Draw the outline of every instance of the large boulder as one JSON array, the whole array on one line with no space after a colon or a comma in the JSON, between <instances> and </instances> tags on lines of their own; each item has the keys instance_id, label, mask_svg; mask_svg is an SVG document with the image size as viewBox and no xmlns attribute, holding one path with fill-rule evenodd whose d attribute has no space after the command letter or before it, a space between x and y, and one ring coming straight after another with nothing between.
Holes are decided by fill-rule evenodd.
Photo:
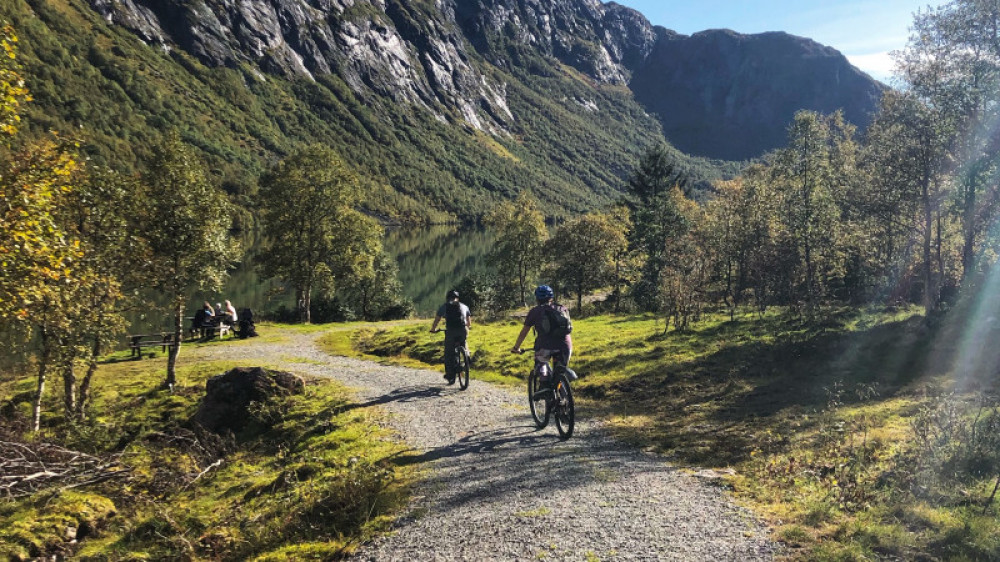
<instances>
[{"instance_id":1,"label":"large boulder","mask_svg":"<svg viewBox=\"0 0 1000 562\"><path fill-rule=\"evenodd\" d=\"M206 395L201 403L193 421L214 432L221 433L227 430L237 432L244 428L250 419L249 407L252 402L264 403L293 394L301 394L304 389L304 382L302 378L287 372L269 371L260 367L235 368L223 374L212 377L206 382Z\"/></svg>"}]
</instances>

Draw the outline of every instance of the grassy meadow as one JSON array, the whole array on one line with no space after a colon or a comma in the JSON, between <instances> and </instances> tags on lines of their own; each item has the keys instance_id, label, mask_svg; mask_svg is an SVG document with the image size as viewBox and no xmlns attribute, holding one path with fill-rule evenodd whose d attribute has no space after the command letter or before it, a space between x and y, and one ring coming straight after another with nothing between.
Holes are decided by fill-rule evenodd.
<instances>
[{"instance_id":1,"label":"grassy meadow","mask_svg":"<svg viewBox=\"0 0 1000 562\"><path fill-rule=\"evenodd\" d=\"M165 369L165 354L154 353L155 358L133 361L118 353L101 366L95 381L91 422L67 424L61 415L58 390L49 393L40 441L119 461L108 470L121 472L107 481L74 488L51 489L19 499L0 499L0 560L26 560L61 552L79 560L290 560L338 558L374 534L385 530L399 508L405 505L414 469L396 460L405 450L379 424L379 412L356 408L347 390L330 380L306 379L306 393L251 409L251 423L237 435L220 436L197 430L187 423L196 410L207 379L237 365L228 363L184 361L183 352L174 394L158 389ZM0 396L5 396L2 429L10 434L20 433L14 421L27 416L34 382L31 377L0 384ZM269 338L279 339L293 327L268 326ZM75 529L79 544L69 544L67 528ZM253 345L250 340L206 345Z\"/></svg>"},{"instance_id":2,"label":"grassy meadow","mask_svg":"<svg viewBox=\"0 0 1000 562\"><path fill-rule=\"evenodd\" d=\"M662 320L649 316L598 316L575 320L573 367L582 378L575 384L580 416L601 418L622 438L684 466L718 468L737 498L770 521L789 558L815 560L868 560L888 558L923 560L980 560L1000 558L1000 526L991 497L1000 474L990 430L1000 419L992 393L998 358L987 342L996 341L996 327L970 326L972 314L957 310L949 315L927 319L915 308L853 309L823 310L822 319L807 319L784 310L741 315L732 321L722 313L705 315L688 331L665 330ZM389 325L369 325L331 332L321 340L328 351L398 364L439 368L442 336L428 333L429 320ZM521 387L529 369L529 358L508 353L521 326L516 318L474 326L469 339L475 379ZM967 358L975 347L977 360Z\"/></svg>"}]
</instances>

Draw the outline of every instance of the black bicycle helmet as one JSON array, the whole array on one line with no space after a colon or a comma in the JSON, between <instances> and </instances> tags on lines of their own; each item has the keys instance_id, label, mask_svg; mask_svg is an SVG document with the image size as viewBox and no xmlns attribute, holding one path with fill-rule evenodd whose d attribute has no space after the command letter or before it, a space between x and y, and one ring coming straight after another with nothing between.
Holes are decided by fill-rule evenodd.
<instances>
[{"instance_id":1,"label":"black bicycle helmet","mask_svg":"<svg viewBox=\"0 0 1000 562\"><path fill-rule=\"evenodd\" d=\"M460 295L459 295L458 291L453 289L448 291L446 296L446 300L458 299Z\"/></svg>"}]
</instances>

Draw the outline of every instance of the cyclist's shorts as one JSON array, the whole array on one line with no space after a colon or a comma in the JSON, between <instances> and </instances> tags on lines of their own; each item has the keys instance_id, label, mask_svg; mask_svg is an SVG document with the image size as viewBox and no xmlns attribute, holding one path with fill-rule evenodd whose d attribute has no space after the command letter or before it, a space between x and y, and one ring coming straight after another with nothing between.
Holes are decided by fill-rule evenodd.
<instances>
[{"instance_id":1,"label":"cyclist's shorts","mask_svg":"<svg viewBox=\"0 0 1000 562\"><path fill-rule=\"evenodd\" d=\"M562 357L564 366L568 366L572 350L570 349L535 349L535 361L542 363L547 363L555 355L561 355Z\"/></svg>"}]
</instances>

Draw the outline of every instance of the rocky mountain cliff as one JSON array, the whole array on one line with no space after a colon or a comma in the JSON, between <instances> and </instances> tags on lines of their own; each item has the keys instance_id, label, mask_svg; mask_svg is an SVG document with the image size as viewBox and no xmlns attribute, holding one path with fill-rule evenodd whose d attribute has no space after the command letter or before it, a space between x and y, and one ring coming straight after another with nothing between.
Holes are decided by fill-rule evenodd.
<instances>
[{"instance_id":1,"label":"rocky mountain cliff","mask_svg":"<svg viewBox=\"0 0 1000 562\"><path fill-rule=\"evenodd\" d=\"M842 110L847 120L861 126L866 125L879 100L883 86L852 66L840 52L806 39L782 33L743 35L727 30L709 30L688 37L677 36L658 42L643 64L635 70L630 86L639 103L659 116L665 134L677 147L685 152L725 159L744 159L783 145L786 139L786 126L800 108L829 113Z\"/></svg>"},{"instance_id":2,"label":"rocky mountain cliff","mask_svg":"<svg viewBox=\"0 0 1000 562\"><path fill-rule=\"evenodd\" d=\"M688 37L650 24L640 13L620 5L592 0L437 0L433 3L390 0L93 0L92 5L109 21L128 27L148 42L167 48L180 47L210 66L235 66L245 63L289 77L337 73L359 94L422 105L444 120L446 110L456 112L472 127L494 133L508 131L515 118L508 107L504 85L491 77L490 67L475 63L480 58L501 69L525 65L525 51L561 61L599 84L628 85L644 108L658 115L668 140L688 153L732 160L751 158L782 144L787 123L799 108L830 112L843 109L848 120L864 126L877 101L882 86L850 65L840 53L809 40L781 33L743 35L724 30L707 31Z\"/></svg>"},{"instance_id":3,"label":"rocky mountain cliff","mask_svg":"<svg viewBox=\"0 0 1000 562\"><path fill-rule=\"evenodd\" d=\"M92 163L138 172L151 144L172 129L198 150L216 178L233 196L249 202L257 174L275 160L309 142L335 148L363 179L367 210L390 221L474 221L495 202L528 191L554 216L583 212L617 200L643 149L665 138L693 153L736 159L755 156L782 143L786 126L795 109L845 110L848 117L862 124L880 89L834 51L788 35L742 36L728 32L708 32L688 37L652 25L635 10L594 0L10 0L0 3L0 20L11 22L21 37L22 59L33 98L26 121L27 138L54 130L75 132ZM687 155L670 147L675 163L699 186L737 172L737 163Z\"/></svg>"}]
</instances>

